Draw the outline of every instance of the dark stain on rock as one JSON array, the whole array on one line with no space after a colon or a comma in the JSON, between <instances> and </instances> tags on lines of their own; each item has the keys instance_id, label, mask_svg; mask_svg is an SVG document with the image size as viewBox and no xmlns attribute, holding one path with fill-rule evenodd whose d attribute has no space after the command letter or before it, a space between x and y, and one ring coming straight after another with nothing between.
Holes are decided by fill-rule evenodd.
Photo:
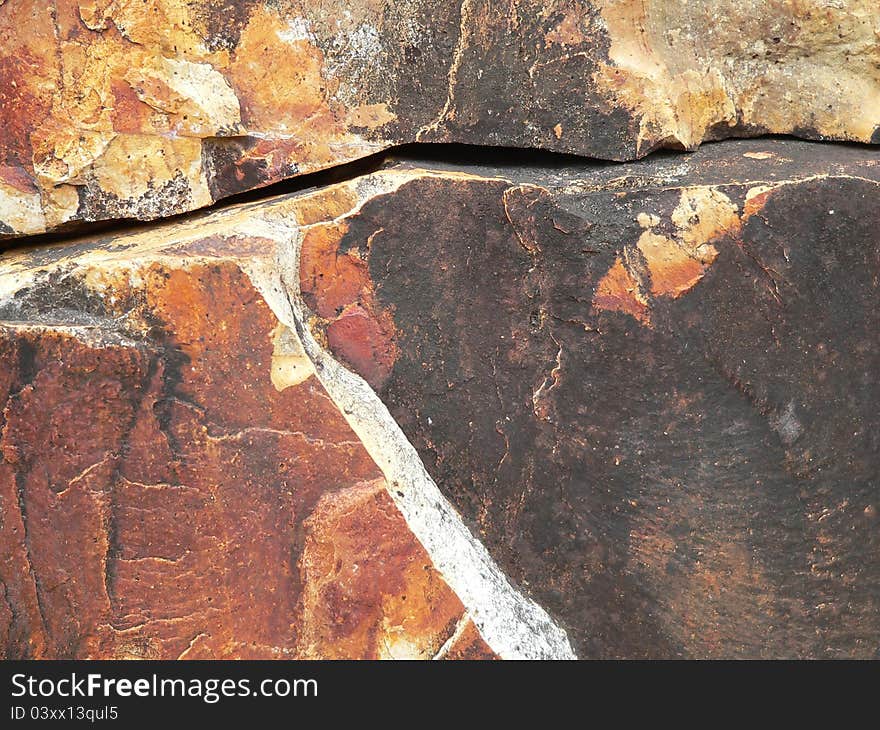
<instances>
[{"instance_id":1,"label":"dark stain on rock","mask_svg":"<svg viewBox=\"0 0 880 730\"><path fill-rule=\"evenodd\" d=\"M79 199L79 203L76 218L83 221L98 221L110 218L150 220L172 216L188 210L192 195L189 181L181 171L177 171L173 178L157 186L152 180L148 181L146 191L137 198L122 198L97 186L81 185L76 188Z\"/></svg>"},{"instance_id":2,"label":"dark stain on rock","mask_svg":"<svg viewBox=\"0 0 880 730\"><path fill-rule=\"evenodd\" d=\"M267 177L267 164L265 160L247 157L248 151L254 148L258 142L257 138L246 137L217 137L204 140L202 146L206 176L212 198L218 199L271 182Z\"/></svg>"},{"instance_id":3,"label":"dark stain on rock","mask_svg":"<svg viewBox=\"0 0 880 730\"><path fill-rule=\"evenodd\" d=\"M96 327L100 325L104 333L108 335L111 331L128 336L138 337L138 331L125 327L126 315L144 304L139 292L128 290L125 295L114 296L112 303L86 284L80 275L58 270L36 276L33 283L0 304L0 320L5 321Z\"/></svg>"},{"instance_id":4,"label":"dark stain on rock","mask_svg":"<svg viewBox=\"0 0 880 730\"><path fill-rule=\"evenodd\" d=\"M379 227L366 256L378 306L393 314L399 355L380 395L446 495L476 528L506 572L567 627L583 657L873 657L880 620L880 570L871 558L880 540L863 515L880 497L880 428L877 420L880 253L876 245L875 182L833 177L777 187L742 229L714 241L719 256L682 296L649 298L651 322L592 306L597 287L615 260L629 256L642 230L635 217L645 209L671 219L682 190L653 189L564 193L508 188L505 183L420 180L404 185L392 196L363 207L340 246L359 246ZM747 186L723 188L741 201Z\"/></svg>"},{"instance_id":5,"label":"dark stain on rock","mask_svg":"<svg viewBox=\"0 0 880 730\"><path fill-rule=\"evenodd\" d=\"M225 49L233 52L238 45L242 29L247 25L250 15L254 8L262 4L261 0L208 0L204 2L194 4L194 16L199 30L209 50L214 51Z\"/></svg>"}]
</instances>

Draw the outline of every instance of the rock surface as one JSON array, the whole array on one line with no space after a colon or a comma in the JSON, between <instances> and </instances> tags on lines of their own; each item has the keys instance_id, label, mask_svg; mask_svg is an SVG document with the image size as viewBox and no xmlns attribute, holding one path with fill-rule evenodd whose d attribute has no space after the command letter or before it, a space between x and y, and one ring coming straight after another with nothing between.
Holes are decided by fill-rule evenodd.
<instances>
[{"instance_id":1,"label":"rock surface","mask_svg":"<svg viewBox=\"0 0 880 730\"><path fill-rule=\"evenodd\" d=\"M0 435L0 653L9 658L408 658L495 656L475 631L462 604L408 528L388 493L383 475L314 376L293 334L279 321L249 277L274 250L272 240L258 236L221 238L207 229L204 237L170 228L153 252L124 240L83 241L68 260L52 262L52 250L24 254L14 276L4 262L0 349L2 359Z\"/></svg>"},{"instance_id":2,"label":"rock surface","mask_svg":"<svg viewBox=\"0 0 880 730\"><path fill-rule=\"evenodd\" d=\"M503 569L568 630L577 654L584 657L873 657L880 649L880 531L880 432L876 404L880 398L880 256L877 205L880 155L874 151L787 142L741 142L706 146L685 161L677 157L600 170L483 170L480 179L422 176L303 241L302 289L320 339L375 388L443 491L471 523Z\"/></svg>"},{"instance_id":3,"label":"rock surface","mask_svg":"<svg viewBox=\"0 0 880 730\"><path fill-rule=\"evenodd\" d=\"M572 164L524 168L404 163L330 187L231 208L146 230L6 254L0 262L0 346L4 363L0 477L3 600L0 604L0 644L9 656L509 656L516 655L585 657L875 657L880 633L880 446L878 190L880 151L801 142L761 140L709 144L688 157L668 155L626 165ZM450 503L472 529L465 537L444 505ZM510 580L473 581L496 570Z\"/></svg>"},{"instance_id":4,"label":"rock surface","mask_svg":"<svg viewBox=\"0 0 880 730\"><path fill-rule=\"evenodd\" d=\"M398 1L390 3L295 0L57 0L10 0L0 4L0 33L5 40L0 58L0 236L34 234L76 222L121 218L152 219L199 208L228 195L361 157L393 145L417 141L531 147L615 160L634 159L662 146L691 149L704 140L767 133L867 142L875 139L880 119L880 10L874 0L788 0L772 3L755 0L521 0Z\"/></svg>"}]
</instances>

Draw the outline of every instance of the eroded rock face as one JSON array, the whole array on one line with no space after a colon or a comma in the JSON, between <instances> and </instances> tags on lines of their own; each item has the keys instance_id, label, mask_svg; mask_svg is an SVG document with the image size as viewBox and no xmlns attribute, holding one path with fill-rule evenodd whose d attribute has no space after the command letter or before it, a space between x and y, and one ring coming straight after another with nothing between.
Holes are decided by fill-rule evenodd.
<instances>
[{"instance_id":1,"label":"eroded rock face","mask_svg":"<svg viewBox=\"0 0 880 730\"><path fill-rule=\"evenodd\" d=\"M208 229L204 236L173 228L148 235L154 250L122 240L84 241L68 259L52 262L53 251L29 253L2 265L0 429L0 653L9 658L406 658L494 656L472 624L460 600L437 571L389 496L383 475L319 383L294 334L280 322L250 276L275 255L275 240L255 234L224 239Z\"/></svg>"},{"instance_id":2,"label":"eroded rock face","mask_svg":"<svg viewBox=\"0 0 880 730\"><path fill-rule=\"evenodd\" d=\"M605 171L482 171L482 179L422 176L360 210L325 236L303 239L302 289L320 339L375 387L442 490L473 525L503 569L568 629L580 657L872 657L880 648L880 565L877 561L880 446L878 438L880 255L877 238L878 154L871 151L777 142L713 144L687 159L658 160Z\"/></svg>"},{"instance_id":3,"label":"eroded rock face","mask_svg":"<svg viewBox=\"0 0 880 730\"><path fill-rule=\"evenodd\" d=\"M5 39L0 65L0 117L4 133L0 151L0 236L39 233L72 222L122 218L152 219L202 207L231 194L358 158L392 145L416 141L531 147L615 160L634 159L660 146L692 149L703 140L770 132L869 142L880 124L878 76L880 11L872 0L789 0L770 4L756 0L553 0L432 2L411 0L383 4L271 0L149 0L143 3L114 0L11 0L0 5L0 31Z\"/></svg>"},{"instance_id":4,"label":"eroded rock face","mask_svg":"<svg viewBox=\"0 0 880 730\"><path fill-rule=\"evenodd\" d=\"M880 152L794 141L737 141L705 146L689 157L668 155L626 165L567 164L556 168L399 164L331 187L239 206L146 230L7 254L0 263L0 346L3 354L0 489L3 594L0 634L7 656L231 656L866 657L877 655L880 630L878 368L880 254L876 234Z\"/></svg>"}]
</instances>

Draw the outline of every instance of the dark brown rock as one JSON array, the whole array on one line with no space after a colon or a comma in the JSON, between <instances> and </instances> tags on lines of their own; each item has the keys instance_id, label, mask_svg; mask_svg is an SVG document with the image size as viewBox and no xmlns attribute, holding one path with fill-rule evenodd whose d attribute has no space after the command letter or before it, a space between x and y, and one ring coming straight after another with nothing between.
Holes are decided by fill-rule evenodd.
<instances>
[{"instance_id":1,"label":"dark brown rock","mask_svg":"<svg viewBox=\"0 0 880 730\"><path fill-rule=\"evenodd\" d=\"M568 629L580 657L873 657L880 648L880 568L874 506L880 497L880 443L878 439L880 250L877 245L878 155L873 151L785 142L741 143L708 146L687 160L663 159L598 172L485 170L483 179L428 174L368 203L345 222L337 259L367 263L369 279L358 270L359 294L340 300L304 270L303 289L319 334L355 310L377 322L390 321L377 352L394 352L393 368L377 377L378 356L365 365L360 342L328 339L330 348L372 383L444 492L474 526L502 567Z\"/></svg>"}]
</instances>

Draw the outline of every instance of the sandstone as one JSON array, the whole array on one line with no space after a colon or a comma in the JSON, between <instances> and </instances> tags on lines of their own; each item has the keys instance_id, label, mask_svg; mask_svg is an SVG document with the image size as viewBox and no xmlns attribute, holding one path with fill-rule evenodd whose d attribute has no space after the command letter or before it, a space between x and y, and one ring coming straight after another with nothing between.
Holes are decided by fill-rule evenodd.
<instances>
[{"instance_id":1,"label":"sandstone","mask_svg":"<svg viewBox=\"0 0 880 730\"><path fill-rule=\"evenodd\" d=\"M470 625L470 616L409 529L388 493L383 475L318 382L294 335L278 319L248 275L273 248L273 240L259 236L187 238L180 229L170 228L158 249L126 251L127 239L78 243L72 260L51 262L54 251L36 251L4 265L4 304L0 329L2 424L0 474L0 653L9 658L430 658L436 655L495 656Z\"/></svg>"},{"instance_id":2,"label":"sandstone","mask_svg":"<svg viewBox=\"0 0 880 730\"><path fill-rule=\"evenodd\" d=\"M691 150L704 140L771 133L863 142L875 141L880 120L880 10L872 0L789 0L770 4L756 0L557 0L355 3L280 0L57 0L13 0L0 4L0 116L4 133L0 149L0 237L34 234L86 221L125 218L148 220L196 209L243 191L364 157L392 146L419 141L536 148L614 160L636 159L661 146Z\"/></svg>"},{"instance_id":3,"label":"sandstone","mask_svg":"<svg viewBox=\"0 0 880 730\"><path fill-rule=\"evenodd\" d=\"M780 139L708 144L690 156L661 155L621 166L579 162L549 167L400 162L335 185L231 207L177 222L6 253L0 263L0 346L3 352L0 490L3 594L0 635L8 657L868 657L878 652L880 568L877 563L878 402L880 253L876 236L880 151Z\"/></svg>"},{"instance_id":4,"label":"sandstone","mask_svg":"<svg viewBox=\"0 0 880 730\"><path fill-rule=\"evenodd\" d=\"M687 159L671 157L597 170L482 170L477 177L426 174L335 224L337 261L356 263L356 295L327 274L327 240L303 238L303 267L300 282L316 336L374 387L444 493L472 524L502 568L567 629L581 657L873 657L878 651L880 566L874 556L880 541L872 517L880 473L877 409L879 350L878 152L804 143L759 141L708 145Z\"/></svg>"}]
</instances>

